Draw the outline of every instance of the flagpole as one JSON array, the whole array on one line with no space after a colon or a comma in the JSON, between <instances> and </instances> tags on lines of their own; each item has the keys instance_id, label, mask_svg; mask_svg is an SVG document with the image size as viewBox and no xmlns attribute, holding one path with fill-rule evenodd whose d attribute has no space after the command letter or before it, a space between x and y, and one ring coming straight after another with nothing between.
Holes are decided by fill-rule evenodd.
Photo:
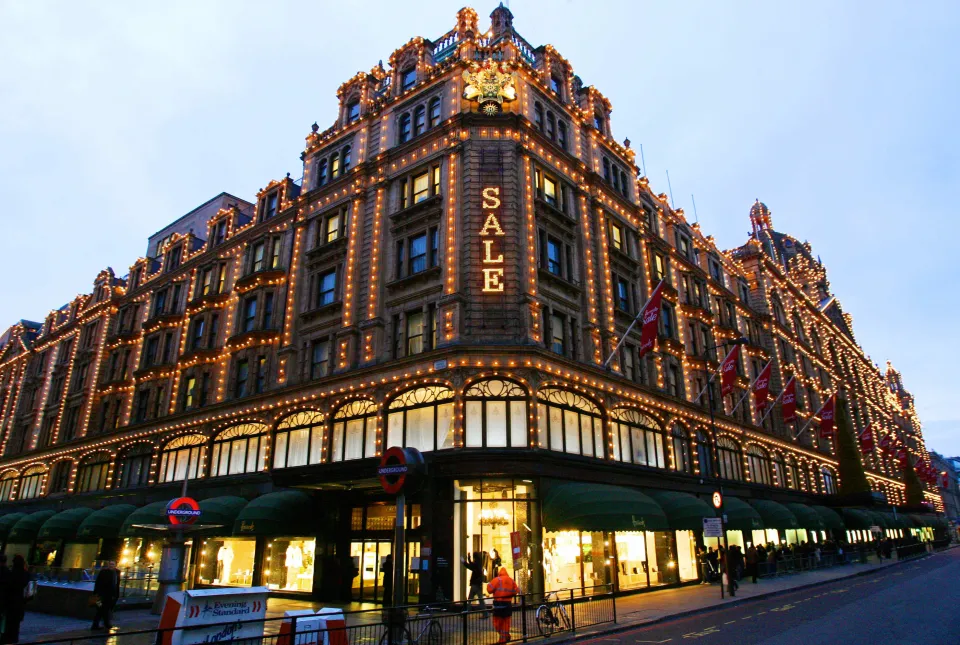
<instances>
[{"instance_id":1,"label":"flagpole","mask_svg":"<svg viewBox=\"0 0 960 645\"><path fill-rule=\"evenodd\" d=\"M638 312L619 341L603 364L603 368L607 369L611 361L627 338L638 320L640 319L656 293L658 289L660 289L665 280L661 280L651 293L651 295Z\"/></svg>"},{"instance_id":2,"label":"flagpole","mask_svg":"<svg viewBox=\"0 0 960 645\"><path fill-rule=\"evenodd\" d=\"M757 380L762 373L772 364L772 359L758 372L756 377L751 381L745 393L731 411L730 413L731 417L733 414L739 407L752 389Z\"/></svg>"},{"instance_id":3,"label":"flagpole","mask_svg":"<svg viewBox=\"0 0 960 645\"><path fill-rule=\"evenodd\" d=\"M788 385L789 381L793 379L793 375L787 382L773 402L769 405L764 415L759 422L762 427L763 421L768 417L782 397L786 390L786 385Z\"/></svg>"},{"instance_id":4,"label":"flagpole","mask_svg":"<svg viewBox=\"0 0 960 645\"><path fill-rule=\"evenodd\" d=\"M792 439L797 440L810 425L814 419L826 406L830 399L828 396L826 402L811 416L807 422L794 438Z\"/></svg>"},{"instance_id":5,"label":"flagpole","mask_svg":"<svg viewBox=\"0 0 960 645\"><path fill-rule=\"evenodd\" d=\"M733 346L721 362L717 370L711 372L711 375L707 382L706 386L701 390L693 402L694 404L698 403L703 394L709 387L716 375L717 371L722 370L723 365L734 351L741 345L746 343L747 341L741 338L742 339L734 339L734 341L728 341L714 346L713 349L724 346L729 343L733 343Z\"/></svg>"}]
</instances>

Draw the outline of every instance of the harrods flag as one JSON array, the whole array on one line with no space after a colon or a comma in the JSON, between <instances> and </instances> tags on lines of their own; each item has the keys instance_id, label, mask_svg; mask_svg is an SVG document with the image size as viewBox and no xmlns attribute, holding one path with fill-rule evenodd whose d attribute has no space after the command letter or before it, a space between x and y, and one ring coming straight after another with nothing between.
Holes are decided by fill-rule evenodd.
<instances>
[{"instance_id":1,"label":"harrods flag","mask_svg":"<svg viewBox=\"0 0 960 645\"><path fill-rule=\"evenodd\" d=\"M882 452L889 455L893 455L893 448L891 440L891 435L888 433L881 436L879 440L878 444Z\"/></svg>"},{"instance_id":2,"label":"harrods flag","mask_svg":"<svg viewBox=\"0 0 960 645\"><path fill-rule=\"evenodd\" d=\"M791 376L786 385L782 397L782 415L784 423L790 423L796 421L796 390L795 379Z\"/></svg>"},{"instance_id":3,"label":"harrods flag","mask_svg":"<svg viewBox=\"0 0 960 645\"><path fill-rule=\"evenodd\" d=\"M650 298L641 313L641 340L639 350L639 354L640 358L654 348L656 342L658 331L658 325L661 309L662 291L664 283L662 280L654 290Z\"/></svg>"},{"instance_id":4,"label":"harrods flag","mask_svg":"<svg viewBox=\"0 0 960 645\"><path fill-rule=\"evenodd\" d=\"M907 448L905 446L901 446L897 453L897 457L899 461L899 465L902 469L906 469L909 465L909 461Z\"/></svg>"},{"instance_id":5,"label":"harrods flag","mask_svg":"<svg viewBox=\"0 0 960 645\"><path fill-rule=\"evenodd\" d=\"M735 345L728 354L721 364L721 396L726 396L733 392L735 379L737 375L736 366L740 351L740 345Z\"/></svg>"},{"instance_id":6,"label":"harrods flag","mask_svg":"<svg viewBox=\"0 0 960 645\"><path fill-rule=\"evenodd\" d=\"M867 426L861 434L859 438L859 444L861 455L869 455L875 448L872 424L868 424Z\"/></svg>"},{"instance_id":7,"label":"harrods flag","mask_svg":"<svg viewBox=\"0 0 960 645\"><path fill-rule=\"evenodd\" d=\"M753 390L755 398L755 407L758 414L767 408L768 401L769 385L772 362L769 362L761 371L754 382L753 386Z\"/></svg>"},{"instance_id":8,"label":"harrods flag","mask_svg":"<svg viewBox=\"0 0 960 645\"><path fill-rule=\"evenodd\" d=\"M820 411L820 437L826 439L832 439L835 435L835 412L836 396L834 393L823 406Z\"/></svg>"}]
</instances>

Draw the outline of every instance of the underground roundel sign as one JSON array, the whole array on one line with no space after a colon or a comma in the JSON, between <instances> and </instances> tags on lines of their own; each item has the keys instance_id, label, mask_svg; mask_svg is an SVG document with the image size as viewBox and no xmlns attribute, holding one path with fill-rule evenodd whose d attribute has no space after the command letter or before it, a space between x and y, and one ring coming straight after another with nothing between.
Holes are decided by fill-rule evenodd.
<instances>
[{"instance_id":1,"label":"underground roundel sign","mask_svg":"<svg viewBox=\"0 0 960 645\"><path fill-rule=\"evenodd\" d=\"M380 483L387 494L398 494L406 490L415 489L420 483L424 470L424 464L422 456L418 450L411 448L390 447L384 452L381 458L377 473Z\"/></svg>"},{"instance_id":2,"label":"underground roundel sign","mask_svg":"<svg viewBox=\"0 0 960 645\"><path fill-rule=\"evenodd\" d=\"M200 517L201 511L198 504L194 499L187 497L183 497L172 500L168 503L166 509L166 513L169 520L172 525L191 525Z\"/></svg>"}]
</instances>

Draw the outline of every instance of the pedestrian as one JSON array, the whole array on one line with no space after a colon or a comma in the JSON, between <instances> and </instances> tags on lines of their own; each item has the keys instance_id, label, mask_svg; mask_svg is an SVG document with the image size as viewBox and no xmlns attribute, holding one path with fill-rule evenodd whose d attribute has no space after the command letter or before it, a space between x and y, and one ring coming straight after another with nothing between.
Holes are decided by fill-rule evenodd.
<instances>
[{"instance_id":1,"label":"pedestrian","mask_svg":"<svg viewBox=\"0 0 960 645\"><path fill-rule=\"evenodd\" d=\"M750 575L754 584L758 583L758 559L759 557L758 550L755 545L751 544L747 551L746 556L747 569L748 575Z\"/></svg>"},{"instance_id":2,"label":"pedestrian","mask_svg":"<svg viewBox=\"0 0 960 645\"><path fill-rule=\"evenodd\" d=\"M719 576L719 552L710 546L706 557L710 573L710 579L712 580Z\"/></svg>"},{"instance_id":3,"label":"pedestrian","mask_svg":"<svg viewBox=\"0 0 960 645\"><path fill-rule=\"evenodd\" d=\"M7 565L7 556L4 554L0 554L0 625L3 625L6 613L6 604L3 590L10 584L10 570ZM2 630L0 630L0 640L2 640Z\"/></svg>"},{"instance_id":4,"label":"pedestrian","mask_svg":"<svg viewBox=\"0 0 960 645\"><path fill-rule=\"evenodd\" d=\"M518 593L518 588L515 582L509 575L505 567L501 567L496 578L487 584L487 590L493 597L493 626L499 637L498 643L507 643L510 639L511 620L513 599Z\"/></svg>"},{"instance_id":5,"label":"pedestrian","mask_svg":"<svg viewBox=\"0 0 960 645\"><path fill-rule=\"evenodd\" d=\"M391 606L393 603L393 582L394 573L393 558L392 553L386 556L381 567L381 571L383 575L382 594L382 602L384 606Z\"/></svg>"},{"instance_id":6,"label":"pedestrian","mask_svg":"<svg viewBox=\"0 0 960 645\"><path fill-rule=\"evenodd\" d=\"M2 637L0 643L7 644L19 643L19 636L20 624L24 620L27 589L30 579L23 556L18 554L13 557L12 569L7 577L6 583L0 591L5 609L5 619Z\"/></svg>"},{"instance_id":7,"label":"pedestrian","mask_svg":"<svg viewBox=\"0 0 960 645\"><path fill-rule=\"evenodd\" d=\"M492 548L490 555L491 568L490 577L491 581L495 579L498 575L498 571L501 566L502 562L501 558L496 548Z\"/></svg>"},{"instance_id":8,"label":"pedestrian","mask_svg":"<svg viewBox=\"0 0 960 645\"><path fill-rule=\"evenodd\" d=\"M476 596L479 600L480 609L483 611L481 618L487 620L488 616L485 610L485 602L483 588L484 579L482 559L482 554L478 552L473 554L472 559L469 553L465 558L461 558L462 563L470 573L469 584L469 592L467 600L468 609L471 601Z\"/></svg>"},{"instance_id":9,"label":"pedestrian","mask_svg":"<svg viewBox=\"0 0 960 645\"><path fill-rule=\"evenodd\" d=\"M732 546L726 550L722 557L722 568L727 579L728 591L731 597L735 597L735 593L738 586L736 580L736 564L734 556L734 550Z\"/></svg>"},{"instance_id":10,"label":"pedestrian","mask_svg":"<svg viewBox=\"0 0 960 645\"><path fill-rule=\"evenodd\" d=\"M102 618L104 628L108 629L112 627L111 621L112 611L119 597L120 585L119 587L120 577L115 562L109 560L99 572L95 580L93 593L96 597L96 610L92 625L91 630L101 629L100 622Z\"/></svg>"}]
</instances>

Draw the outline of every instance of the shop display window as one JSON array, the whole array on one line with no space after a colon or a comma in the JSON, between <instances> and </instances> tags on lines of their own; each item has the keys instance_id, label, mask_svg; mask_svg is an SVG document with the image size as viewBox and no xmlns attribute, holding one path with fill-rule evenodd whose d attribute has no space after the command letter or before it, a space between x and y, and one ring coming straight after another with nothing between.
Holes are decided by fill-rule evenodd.
<instances>
[{"instance_id":1,"label":"shop display window","mask_svg":"<svg viewBox=\"0 0 960 645\"><path fill-rule=\"evenodd\" d=\"M693 531L676 531L677 561L680 582L684 582L696 580L699 578L698 572L696 552L696 538Z\"/></svg>"},{"instance_id":2,"label":"shop display window","mask_svg":"<svg viewBox=\"0 0 960 645\"><path fill-rule=\"evenodd\" d=\"M570 531L545 532L543 552L545 587L546 591L557 591L574 589L576 594L609 591L613 582L613 558L610 540L613 533L603 532Z\"/></svg>"},{"instance_id":3,"label":"shop display window","mask_svg":"<svg viewBox=\"0 0 960 645\"><path fill-rule=\"evenodd\" d=\"M531 480L458 480L454 486L455 503L454 515L455 529L454 572L455 598L465 599L469 574L460 561L468 555L482 562L485 581L490 581L499 566L506 566L522 590L529 590L532 577L532 537L539 518L534 506L535 486ZM519 539L521 558L514 563L511 546L511 532Z\"/></svg>"},{"instance_id":4,"label":"shop display window","mask_svg":"<svg viewBox=\"0 0 960 645\"><path fill-rule=\"evenodd\" d=\"M215 538L205 540L202 547L198 582L205 585L218 586L237 586L248 587L252 585L256 545L256 538Z\"/></svg>"},{"instance_id":5,"label":"shop display window","mask_svg":"<svg viewBox=\"0 0 960 645\"><path fill-rule=\"evenodd\" d=\"M92 567L97 558L99 547L99 543L95 542L93 543L69 543L64 546L63 556L60 566L64 568L77 569Z\"/></svg>"},{"instance_id":6,"label":"shop display window","mask_svg":"<svg viewBox=\"0 0 960 645\"><path fill-rule=\"evenodd\" d=\"M263 585L272 590L312 593L313 586L316 542L311 538L296 538L280 537L268 540L264 553L263 569Z\"/></svg>"}]
</instances>

